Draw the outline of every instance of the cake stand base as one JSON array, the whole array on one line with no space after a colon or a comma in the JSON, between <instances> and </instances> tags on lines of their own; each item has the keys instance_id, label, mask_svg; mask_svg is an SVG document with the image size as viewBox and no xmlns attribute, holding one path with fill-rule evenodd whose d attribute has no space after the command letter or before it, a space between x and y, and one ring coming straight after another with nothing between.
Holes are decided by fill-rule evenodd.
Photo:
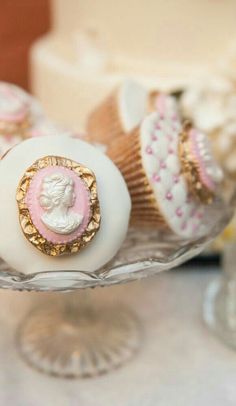
<instances>
[{"instance_id":1,"label":"cake stand base","mask_svg":"<svg viewBox=\"0 0 236 406\"><path fill-rule=\"evenodd\" d=\"M18 348L23 359L30 365L38 370L54 376L73 378L90 377L105 373L121 365L131 357L139 347L140 339L139 326L135 316L128 310L119 306L97 306L96 308L86 305L77 304L72 301L61 305L50 305L45 308L36 309L29 314L18 330L17 339Z\"/></svg>"},{"instance_id":2,"label":"cake stand base","mask_svg":"<svg viewBox=\"0 0 236 406\"><path fill-rule=\"evenodd\" d=\"M225 283L223 277L211 283L207 290L206 295L204 306L204 317L205 321L212 331L215 334L227 345L236 350L236 307L235 309L236 301L236 293L235 284Z\"/></svg>"}]
</instances>

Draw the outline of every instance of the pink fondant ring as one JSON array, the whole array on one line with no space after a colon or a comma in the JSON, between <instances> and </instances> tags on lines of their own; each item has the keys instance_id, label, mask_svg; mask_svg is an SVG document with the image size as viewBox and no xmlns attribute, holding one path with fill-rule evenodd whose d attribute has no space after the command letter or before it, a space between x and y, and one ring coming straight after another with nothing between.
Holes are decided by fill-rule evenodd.
<instances>
[{"instance_id":1,"label":"pink fondant ring","mask_svg":"<svg viewBox=\"0 0 236 406\"><path fill-rule=\"evenodd\" d=\"M23 232L27 239L38 249L47 255L56 256L78 252L84 246L94 237L100 226L100 213L95 176L91 170L67 158L52 156L47 156L36 161L31 167L27 169L19 184L16 197L18 205L20 224Z\"/></svg>"}]
</instances>

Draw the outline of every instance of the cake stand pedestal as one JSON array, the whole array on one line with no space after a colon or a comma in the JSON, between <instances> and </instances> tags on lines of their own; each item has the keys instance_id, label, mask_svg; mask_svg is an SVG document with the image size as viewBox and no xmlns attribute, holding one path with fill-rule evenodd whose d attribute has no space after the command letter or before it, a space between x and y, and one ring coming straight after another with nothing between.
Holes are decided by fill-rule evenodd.
<instances>
[{"instance_id":1,"label":"cake stand pedestal","mask_svg":"<svg viewBox=\"0 0 236 406\"><path fill-rule=\"evenodd\" d=\"M55 376L61 376L70 378L79 377L89 377L104 373L124 363L136 352L140 344L140 327L135 315L128 309L119 305L102 305L93 299L93 293L82 292L82 295L68 293L61 297L62 301L55 300L55 302L30 312L18 330L17 339L18 348L23 359L29 364L39 370ZM90 301L87 296L90 296Z\"/></svg>"},{"instance_id":2,"label":"cake stand pedestal","mask_svg":"<svg viewBox=\"0 0 236 406\"><path fill-rule=\"evenodd\" d=\"M135 315L120 303L98 302L92 303L88 296L86 288L103 287L139 279L176 267L198 254L224 229L234 214L234 203L235 199L234 194L226 203L218 199L211 205L204 221L204 234L199 234L188 240L175 237L169 234L157 231L130 229L124 243L116 257L102 269L93 272L75 271L53 271L27 275L11 270L3 261L0 265L0 287L9 289L48 292L66 292L80 289L82 293L78 296L75 292L57 295L57 301L47 301L31 311L19 327L17 334L17 346L22 357L30 365L39 370L55 376L71 377L83 377L94 376L108 371L123 364L137 351L141 342L140 337L141 327Z\"/></svg>"}]
</instances>

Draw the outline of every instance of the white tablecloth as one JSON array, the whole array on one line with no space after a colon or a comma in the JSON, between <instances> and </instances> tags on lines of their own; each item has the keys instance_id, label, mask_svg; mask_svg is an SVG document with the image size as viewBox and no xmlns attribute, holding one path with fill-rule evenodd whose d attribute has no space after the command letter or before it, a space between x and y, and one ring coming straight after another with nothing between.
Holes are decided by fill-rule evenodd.
<instances>
[{"instance_id":1,"label":"white tablecloth","mask_svg":"<svg viewBox=\"0 0 236 406\"><path fill-rule=\"evenodd\" d=\"M138 313L143 326L144 333L142 347L139 353L128 363L119 369L98 378L72 381L49 377L33 370L24 364L19 357L15 347L15 333L17 324L22 318L30 305L37 300L44 300L45 296L40 294L0 291L0 406L150 406L227 406L236 406L236 353L227 348L210 333L202 321L202 304L206 285L218 275L214 270L209 271L197 270L174 271L156 276L156 277L123 286L97 290L99 295L112 295L127 303Z\"/></svg>"}]
</instances>

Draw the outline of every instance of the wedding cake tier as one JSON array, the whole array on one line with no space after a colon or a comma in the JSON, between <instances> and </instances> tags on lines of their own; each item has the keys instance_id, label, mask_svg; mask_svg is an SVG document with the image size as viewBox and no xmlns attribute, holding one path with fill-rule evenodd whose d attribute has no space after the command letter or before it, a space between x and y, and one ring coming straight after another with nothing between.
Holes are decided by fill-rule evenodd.
<instances>
[{"instance_id":1,"label":"wedding cake tier","mask_svg":"<svg viewBox=\"0 0 236 406\"><path fill-rule=\"evenodd\" d=\"M115 2L108 0L69 0L52 0L52 31L45 37L36 42L32 50L31 55L32 90L40 99L49 115L64 125L68 125L77 130L84 130L87 114L125 77L134 77L151 89L157 87L163 90L177 90L195 80L206 70L214 71L223 63L229 51L236 44L236 2L232 0L223 1L203 0L196 1L192 0L154 0L144 1L130 0Z\"/></svg>"}]
</instances>

